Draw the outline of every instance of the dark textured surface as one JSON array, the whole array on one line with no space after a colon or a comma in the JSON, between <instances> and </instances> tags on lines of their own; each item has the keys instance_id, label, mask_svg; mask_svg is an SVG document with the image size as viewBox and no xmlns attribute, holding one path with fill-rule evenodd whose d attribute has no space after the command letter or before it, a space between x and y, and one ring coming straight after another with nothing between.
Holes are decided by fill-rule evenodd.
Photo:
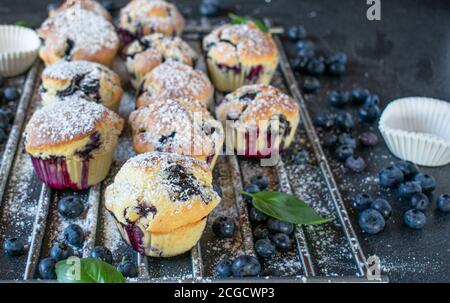
<instances>
[{"instance_id":1,"label":"dark textured surface","mask_svg":"<svg viewBox=\"0 0 450 303\"><path fill-rule=\"evenodd\" d=\"M366 87L380 95L383 105L398 97L418 95L450 99L450 60L448 51L450 34L450 2L437 0L431 1L408 0L398 1L382 1L382 21L369 22L366 18L366 1L355 0L339 1L289 1L285 0L259 1L250 1L222 1L231 10L246 14L269 17L279 24L288 25L298 23L304 24L314 40L317 44L317 48L325 54L335 50L345 51L349 56L350 62L348 74L340 80L323 79L321 92L317 97L306 98L311 113L315 113L327 107L324 96L327 90L336 88L349 89L355 85ZM450 267L450 244L448 233L450 229L450 216L445 216L432 209L427 212L428 225L421 231L412 231L403 226L401 218L405 205L393 194L389 194L389 199L394 207L394 214L385 232L375 236L359 235L367 255L375 254L381 258L382 266L392 281L449 281ZM364 190L375 195L387 195L379 191L373 178L380 169L395 160L381 143L376 149L359 152L369 160L368 171L361 175L354 176L346 172L336 163L332 163L349 209L351 198L356 191ZM1 0L0 5L0 23L12 23L18 20L25 20L36 26L44 19L47 1L29 1L23 0L9 1ZM436 193L450 192L450 167L423 169L438 179L439 185ZM198 17L197 6L200 1L177 1L187 17ZM290 43L286 42L286 47L291 48Z\"/></svg>"}]
</instances>

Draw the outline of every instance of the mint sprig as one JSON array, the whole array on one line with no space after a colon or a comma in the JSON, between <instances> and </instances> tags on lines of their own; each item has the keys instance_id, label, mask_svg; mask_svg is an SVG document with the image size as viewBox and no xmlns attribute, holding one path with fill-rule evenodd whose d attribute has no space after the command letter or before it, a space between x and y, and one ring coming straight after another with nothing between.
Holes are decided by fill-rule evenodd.
<instances>
[{"instance_id":1,"label":"mint sprig","mask_svg":"<svg viewBox=\"0 0 450 303\"><path fill-rule=\"evenodd\" d=\"M56 264L56 270L57 280L61 283L125 283L125 279L119 271L111 265L98 259L89 258L81 259L76 257L72 257L68 259L61 261Z\"/></svg>"},{"instance_id":2,"label":"mint sprig","mask_svg":"<svg viewBox=\"0 0 450 303\"><path fill-rule=\"evenodd\" d=\"M240 24L244 24L250 21L254 23L262 32L267 33L269 32L269 30L265 24L264 23L264 22L256 18L248 18L240 16L230 13L229 16L231 20L231 24L235 24L239 25Z\"/></svg>"}]
</instances>

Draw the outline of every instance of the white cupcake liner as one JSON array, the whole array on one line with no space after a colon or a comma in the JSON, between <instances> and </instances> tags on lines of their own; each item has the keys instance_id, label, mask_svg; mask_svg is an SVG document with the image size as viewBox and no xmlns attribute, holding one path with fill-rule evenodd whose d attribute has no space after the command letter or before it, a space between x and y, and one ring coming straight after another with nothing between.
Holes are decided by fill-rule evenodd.
<instances>
[{"instance_id":1,"label":"white cupcake liner","mask_svg":"<svg viewBox=\"0 0 450 303\"><path fill-rule=\"evenodd\" d=\"M419 165L435 167L445 165L450 163L450 103L443 101L430 98L418 97L412 97L396 100L391 102L384 111L379 122L379 128L386 143L391 152L396 156L404 160L408 160Z\"/></svg>"},{"instance_id":2,"label":"white cupcake liner","mask_svg":"<svg viewBox=\"0 0 450 303\"><path fill-rule=\"evenodd\" d=\"M0 76L9 77L16 76L23 73L32 65L36 58L41 44L40 40L37 34L34 30L19 26L7 25L0 25Z\"/></svg>"}]
</instances>

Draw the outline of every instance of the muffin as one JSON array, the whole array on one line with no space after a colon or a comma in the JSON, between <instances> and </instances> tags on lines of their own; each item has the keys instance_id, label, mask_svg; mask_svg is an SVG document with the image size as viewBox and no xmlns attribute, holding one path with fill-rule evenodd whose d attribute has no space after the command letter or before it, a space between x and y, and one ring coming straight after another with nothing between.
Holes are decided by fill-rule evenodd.
<instances>
[{"instance_id":1,"label":"muffin","mask_svg":"<svg viewBox=\"0 0 450 303\"><path fill-rule=\"evenodd\" d=\"M208 69L213 82L216 88L223 92L230 92L235 90L242 86L250 84L270 84L271 80L279 62L277 47L270 33L264 33L252 22L238 25L224 25L215 30L205 37L203 43L203 47L206 54Z\"/></svg>"},{"instance_id":2,"label":"muffin","mask_svg":"<svg viewBox=\"0 0 450 303\"><path fill-rule=\"evenodd\" d=\"M30 155L37 177L53 189L64 189L81 190L86 189L101 182L107 175L113 158L114 150L123 127L124 121L115 113L102 105L73 96L66 101L62 107L60 103L53 103L37 111L33 115L26 128L25 150Z\"/></svg>"},{"instance_id":3,"label":"muffin","mask_svg":"<svg viewBox=\"0 0 450 303\"><path fill-rule=\"evenodd\" d=\"M145 76L138 89L137 108L145 106L160 98L185 99L192 99L200 101L202 105L209 109L214 95L214 89L206 74L180 62L172 61L168 61L155 68Z\"/></svg>"},{"instance_id":4,"label":"muffin","mask_svg":"<svg viewBox=\"0 0 450 303\"><path fill-rule=\"evenodd\" d=\"M139 155L127 161L116 176L114 181L105 191L105 206L115 219L119 230L125 241L138 252L144 255L155 257L169 257L179 255L191 249L199 240L205 227L207 216L220 202L220 197L212 188L212 172L206 163L182 155L156 152L152 152Z\"/></svg>"},{"instance_id":5,"label":"muffin","mask_svg":"<svg viewBox=\"0 0 450 303\"><path fill-rule=\"evenodd\" d=\"M111 22L112 18L108 11L99 3L97 1L91 0L67 0L58 7L56 9L52 10L49 11L49 16L52 17L70 8L79 8L90 11L102 17L106 20Z\"/></svg>"},{"instance_id":6,"label":"muffin","mask_svg":"<svg viewBox=\"0 0 450 303\"><path fill-rule=\"evenodd\" d=\"M53 64L59 61L70 61L83 60L96 62L107 66L111 66L119 47L119 39L113 25L105 19L90 11L78 8L69 8L54 16L47 19L38 30L39 35L43 41L43 45L39 53L42 60L48 65Z\"/></svg>"},{"instance_id":7,"label":"muffin","mask_svg":"<svg viewBox=\"0 0 450 303\"><path fill-rule=\"evenodd\" d=\"M156 100L148 105L137 110L130 115L129 121L132 128L133 138L133 144L137 153L142 153L154 151L183 154L206 162L212 168L213 168L220 153L223 145L224 137L223 129L221 123L214 119L210 114L197 100L183 99L174 100L161 98Z\"/></svg>"},{"instance_id":8,"label":"muffin","mask_svg":"<svg viewBox=\"0 0 450 303\"><path fill-rule=\"evenodd\" d=\"M155 33L136 40L125 48L124 53L126 63L126 67L133 85L136 90L144 77L144 76L154 68L164 62L170 60L178 61L193 67L197 59L197 53L184 41L178 37L165 36L159 33Z\"/></svg>"},{"instance_id":9,"label":"muffin","mask_svg":"<svg viewBox=\"0 0 450 303\"><path fill-rule=\"evenodd\" d=\"M120 12L119 26L122 33L130 35L136 38L142 37L154 33L159 33L170 36L179 36L182 32L185 22L184 18L178 10L173 4L160 0L133 0L128 3Z\"/></svg>"},{"instance_id":10,"label":"muffin","mask_svg":"<svg viewBox=\"0 0 450 303\"><path fill-rule=\"evenodd\" d=\"M76 61L70 62L62 61L46 67L42 75L42 83L39 92L44 105L48 105L54 102L62 101L69 96L78 96L90 101L102 104L117 113L123 93L121 85L120 77L108 68L99 64L87 61Z\"/></svg>"},{"instance_id":11,"label":"muffin","mask_svg":"<svg viewBox=\"0 0 450 303\"><path fill-rule=\"evenodd\" d=\"M293 99L279 90L271 86L256 84L243 87L230 94L228 94L216 108L216 115L218 119L226 125L226 137L227 144L232 144L238 155L263 158L268 157L275 153L279 153L288 148L294 138L299 121L299 106Z\"/></svg>"}]
</instances>

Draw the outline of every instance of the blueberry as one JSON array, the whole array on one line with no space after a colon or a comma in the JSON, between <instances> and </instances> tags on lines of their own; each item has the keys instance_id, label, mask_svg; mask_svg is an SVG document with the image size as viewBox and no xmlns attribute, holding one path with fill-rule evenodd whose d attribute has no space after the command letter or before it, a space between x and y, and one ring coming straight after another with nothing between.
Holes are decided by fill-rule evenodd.
<instances>
[{"instance_id":1,"label":"blueberry","mask_svg":"<svg viewBox=\"0 0 450 303\"><path fill-rule=\"evenodd\" d=\"M251 184L247 186L244 189L245 192L253 194L253 193L257 193L261 191L261 189L255 184ZM252 198L248 196L244 195L243 194L243 199L249 203L253 202L252 201Z\"/></svg>"},{"instance_id":2,"label":"blueberry","mask_svg":"<svg viewBox=\"0 0 450 303\"><path fill-rule=\"evenodd\" d=\"M268 221L267 226L270 231L274 233L278 233L291 234L294 230L294 225L291 223L271 218Z\"/></svg>"},{"instance_id":3,"label":"blueberry","mask_svg":"<svg viewBox=\"0 0 450 303\"><path fill-rule=\"evenodd\" d=\"M110 14L114 14L115 10L116 12L116 7L113 1L111 0L102 0L101 3L101 4Z\"/></svg>"},{"instance_id":4,"label":"blueberry","mask_svg":"<svg viewBox=\"0 0 450 303\"><path fill-rule=\"evenodd\" d=\"M394 165L396 166L403 172L405 180L409 180L420 172L418 166L413 163L409 161L400 161Z\"/></svg>"},{"instance_id":5,"label":"blueberry","mask_svg":"<svg viewBox=\"0 0 450 303\"><path fill-rule=\"evenodd\" d=\"M256 276L260 274L261 270L261 266L259 262L255 257L247 255L243 255L235 259L232 265L232 271L234 276L237 277Z\"/></svg>"},{"instance_id":6,"label":"blueberry","mask_svg":"<svg viewBox=\"0 0 450 303\"><path fill-rule=\"evenodd\" d=\"M401 183L399 187L399 196L402 198L406 199L410 199L412 196L413 195L417 193L422 193L422 189L419 182L415 181L410 181L402 183Z\"/></svg>"},{"instance_id":7,"label":"blueberry","mask_svg":"<svg viewBox=\"0 0 450 303\"><path fill-rule=\"evenodd\" d=\"M15 257L21 256L24 254L25 250L24 244L16 238L8 238L10 239L6 239L3 246L5 251L8 256Z\"/></svg>"},{"instance_id":8,"label":"blueberry","mask_svg":"<svg viewBox=\"0 0 450 303\"><path fill-rule=\"evenodd\" d=\"M366 100L367 98L370 94L369 90L361 88L353 88L351 92L352 101L356 104L363 104Z\"/></svg>"},{"instance_id":9,"label":"blueberry","mask_svg":"<svg viewBox=\"0 0 450 303\"><path fill-rule=\"evenodd\" d=\"M336 125L340 128L344 130L350 130L354 128L355 124L353 117L349 112L342 112L344 113L339 113L336 118Z\"/></svg>"},{"instance_id":10,"label":"blueberry","mask_svg":"<svg viewBox=\"0 0 450 303\"><path fill-rule=\"evenodd\" d=\"M382 214L385 220L389 219L392 213L392 207L388 201L384 199L378 198L371 203L370 208L378 211Z\"/></svg>"},{"instance_id":11,"label":"blueberry","mask_svg":"<svg viewBox=\"0 0 450 303\"><path fill-rule=\"evenodd\" d=\"M299 58L307 59L307 62L306 60L305 65L303 71L307 72L307 67L310 60L315 56L315 52L313 48L301 48L297 50L296 56Z\"/></svg>"},{"instance_id":12,"label":"blueberry","mask_svg":"<svg viewBox=\"0 0 450 303\"><path fill-rule=\"evenodd\" d=\"M50 12L55 10L60 6L62 1L58 1L58 2L49 3L47 6L47 11Z\"/></svg>"},{"instance_id":13,"label":"blueberry","mask_svg":"<svg viewBox=\"0 0 450 303\"><path fill-rule=\"evenodd\" d=\"M261 257L265 258L269 258L274 256L276 252L275 247L269 239L261 239L255 242L255 250L257 254ZM287 235L282 234L282 235L286 236Z\"/></svg>"},{"instance_id":14,"label":"blueberry","mask_svg":"<svg viewBox=\"0 0 450 303\"><path fill-rule=\"evenodd\" d=\"M4 89L3 92L4 99L8 102L14 102L18 100L20 96L20 95L17 89L12 87L8 87Z\"/></svg>"},{"instance_id":15,"label":"blueberry","mask_svg":"<svg viewBox=\"0 0 450 303\"><path fill-rule=\"evenodd\" d=\"M308 63L309 63L310 58L314 56L314 54L313 52L311 56L307 56L307 53L306 56L298 56L293 60L292 64L294 71L301 72L306 72L306 68Z\"/></svg>"},{"instance_id":16,"label":"blueberry","mask_svg":"<svg viewBox=\"0 0 450 303\"><path fill-rule=\"evenodd\" d=\"M435 178L427 174L419 173L415 176L414 176L413 180L419 182L422 188L422 191L425 193L429 193L433 192L436 188L437 184Z\"/></svg>"},{"instance_id":17,"label":"blueberry","mask_svg":"<svg viewBox=\"0 0 450 303\"><path fill-rule=\"evenodd\" d=\"M398 167L394 166L390 166L380 171L379 176L379 184L381 187L390 188L396 188L404 181L404 177L403 173Z\"/></svg>"},{"instance_id":18,"label":"blueberry","mask_svg":"<svg viewBox=\"0 0 450 303\"><path fill-rule=\"evenodd\" d=\"M290 26L287 31L287 36L290 41L295 42L299 41L300 40L306 39L307 35L307 32L304 26L300 25L293 25L295 26Z\"/></svg>"},{"instance_id":19,"label":"blueberry","mask_svg":"<svg viewBox=\"0 0 450 303\"><path fill-rule=\"evenodd\" d=\"M429 204L429 198L423 193L417 193L412 195L409 201L411 208L416 209L421 211L425 211L428 208Z\"/></svg>"},{"instance_id":20,"label":"blueberry","mask_svg":"<svg viewBox=\"0 0 450 303\"><path fill-rule=\"evenodd\" d=\"M417 230L421 229L425 226L426 222L426 217L424 213L416 209L412 209L405 212L403 217L404 221L405 224L409 227Z\"/></svg>"},{"instance_id":21,"label":"blueberry","mask_svg":"<svg viewBox=\"0 0 450 303\"><path fill-rule=\"evenodd\" d=\"M10 117L7 111L0 109L0 129L6 130L10 125Z\"/></svg>"},{"instance_id":22,"label":"blueberry","mask_svg":"<svg viewBox=\"0 0 450 303\"><path fill-rule=\"evenodd\" d=\"M117 269L124 277L129 278L134 278L138 276L138 273L136 264L134 262L127 260L123 260L118 264Z\"/></svg>"},{"instance_id":23,"label":"blueberry","mask_svg":"<svg viewBox=\"0 0 450 303\"><path fill-rule=\"evenodd\" d=\"M222 200L223 197L223 193L221 188L218 184L214 183L213 185L213 189L218 195Z\"/></svg>"},{"instance_id":24,"label":"blueberry","mask_svg":"<svg viewBox=\"0 0 450 303\"><path fill-rule=\"evenodd\" d=\"M353 203L354 207L361 211L366 209L370 208L371 204L372 204L373 200L371 196L365 193L358 193L355 197L353 201Z\"/></svg>"},{"instance_id":25,"label":"blueberry","mask_svg":"<svg viewBox=\"0 0 450 303\"><path fill-rule=\"evenodd\" d=\"M333 107L338 108L342 108L346 106L348 104L349 100L349 95L347 92L337 91L332 91L328 93L327 99L328 103Z\"/></svg>"},{"instance_id":26,"label":"blueberry","mask_svg":"<svg viewBox=\"0 0 450 303\"><path fill-rule=\"evenodd\" d=\"M384 218L382 214L378 211L374 209L369 208L361 212L358 217L358 222L361 229L366 232L370 234L376 234L380 232L384 229L386 223Z\"/></svg>"},{"instance_id":27,"label":"blueberry","mask_svg":"<svg viewBox=\"0 0 450 303\"><path fill-rule=\"evenodd\" d=\"M304 50L314 50L314 42L313 42L310 40L299 40L296 45L297 51Z\"/></svg>"},{"instance_id":28,"label":"blueberry","mask_svg":"<svg viewBox=\"0 0 450 303\"><path fill-rule=\"evenodd\" d=\"M200 14L203 16L210 17L214 17L218 15L219 13L219 6L213 3L206 2L202 2L200 6Z\"/></svg>"},{"instance_id":29,"label":"blueberry","mask_svg":"<svg viewBox=\"0 0 450 303\"><path fill-rule=\"evenodd\" d=\"M6 133L1 127L0 130L0 144L1 144L5 143L8 138Z\"/></svg>"},{"instance_id":30,"label":"blueberry","mask_svg":"<svg viewBox=\"0 0 450 303\"><path fill-rule=\"evenodd\" d=\"M380 99L378 95L368 95L365 100L364 103L364 104L369 105L375 105L379 106L380 104Z\"/></svg>"},{"instance_id":31,"label":"blueberry","mask_svg":"<svg viewBox=\"0 0 450 303\"><path fill-rule=\"evenodd\" d=\"M107 263L112 264L113 262L113 256L110 250L107 248L103 246L96 246L91 253L91 258L98 259L99 259Z\"/></svg>"},{"instance_id":32,"label":"blueberry","mask_svg":"<svg viewBox=\"0 0 450 303\"><path fill-rule=\"evenodd\" d=\"M235 232L235 222L231 218L225 217L219 217L213 222L212 229L215 235L221 238L232 238Z\"/></svg>"},{"instance_id":33,"label":"blueberry","mask_svg":"<svg viewBox=\"0 0 450 303\"><path fill-rule=\"evenodd\" d=\"M362 146L367 147L372 147L377 145L379 140L377 135L375 133L371 132L365 132L359 135L359 140Z\"/></svg>"},{"instance_id":34,"label":"blueberry","mask_svg":"<svg viewBox=\"0 0 450 303\"><path fill-rule=\"evenodd\" d=\"M327 60L327 64L338 63L340 63L346 65L348 62L348 58L346 54L341 52L337 52L327 57L326 62Z\"/></svg>"},{"instance_id":35,"label":"blueberry","mask_svg":"<svg viewBox=\"0 0 450 303\"><path fill-rule=\"evenodd\" d=\"M75 196L66 196L61 199L58 204L58 210L61 215L66 218L73 219L77 218L78 217L83 213L84 209L84 205L80 198L79 198Z\"/></svg>"},{"instance_id":36,"label":"blueberry","mask_svg":"<svg viewBox=\"0 0 450 303\"><path fill-rule=\"evenodd\" d=\"M336 77L343 76L346 72L346 65L342 63L338 62L334 62L328 66L327 71L330 76L334 76Z\"/></svg>"},{"instance_id":37,"label":"blueberry","mask_svg":"<svg viewBox=\"0 0 450 303\"><path fill-rule=\"evenodd\" d=\"M266 190L269 186L269 179L267 176L261 175L257 175L259 176L252 177L251 180L251 184L254 184L258 186L261 191L264 190Z\"/></svg>"},{"instance_id":38,"label":"blueberry","mask_svg":"<svg viewBox=\"0 0 450 303\"><path fill-rule=\"evenodd\" d=\"M378 106L377 105L365 104L359 110L359 116L362 122L369 123L374 123L379 117L381 112Z\"/></svg>"},{"instance_id":39,"label":"blueberry","mask_svg":"<svg viewBox=\"0 0 450 303\"><path fill-rule=\"evenodd\" d=\"M438 197L436 202L437 204L437 208L441 211L445 213L449 213L450 211L450 195L448 194L443 194Z\"/></svg>"},{"instance_id":40,"label":"blueberry","mask_svg":"<svg viewBox=\"0 0 450 303\"><path fill-rule=\"evenodd\" d=\"M336 116L334 113L326 112L322 112L315 117L314 122L315 126L320 127L326 129L328 129L332 128L335 124Z\"/></svg>"},{"instance_id":41,"label":"blueberry","mask_svg":"<svg viewBox=\"0 0 450 303\"><path fill-rule=\"evenodd\" d=\"M269 237L269 230L263 225L259 225L254 229L253 234L255 239L257 240L267 238Z\"/></svg>"},{"instance_id":42,"label":"blueberry","mask_svg":"<svg viewBox=\"0 0 450 303\"><path fill-rule=\"evenodd\" d=\"M362 172L366 168L366 164L365 161L362 157L353 155L351 156L349 156L345 161L345 166L352 171L356 173L358 173Z\"/></svg>"},{"instance_id":43,"label":"blueberry","mask_svg":"<svg viewBox=\"0 0 450 303\"><path fill-rule=\"evenodd\" d=\"M310 161L310 155L308 151L304 150L300 150L295 156L294 160L294 164L297 165L304 165L309 163Z\"/></svg>"},{"instance_id":44,"label":"blueberry","mask_svg":"<svg viewBox=\"0 0 450 303\"><path fill-rule=\"evenodd\" d=\"M336 145L338 141L338 137L334 134L327 134L322 140L322 145L327 148L334 148Z\"/></svg>"},{"instance_id":45,"label":"blueberry","mask_svg":"<svg viewBox=\"0 0 450 303\"><path fill-rule=\"evenodd\" d=\"M272 240L275 245L276 249L281 252L285 252L290 250L291 248L291 241L288 235L287 235L283 233L278 233L272 236Z\"/></svg>"},{"instance_id":46,"label":"blueberry","mask_svg":"<svg viewBox=\"0 0 450 303\"><path fill-rule=\"evenodd\" d=\"M254 207L251 207L249 213L249 218L251 222L257 223L261 223L265 222L268 218L268 216L260 211Z\"/></svg>"},{"instance_id":47,"label":"blueberry","mask_svg":"<svg viewBox=\"0 0 450 303\"><path fill-rule=\"evenodd\" d=\"M84 233L80 226L79 226L75 224L70 224L64 231L64 238L69 244L74 246L78 248L81 248L83 244L84 240Z\"/></svg>"},{"instance_id":48,"label":"blueberry","mask_svg":"<svg viewBox=\"0 0 450 303\"><path fill-rule=\"evenodd\" d=\"M345 145L341 145L336 149L335 154L336 159L342 162L345 162L349 157L353 155L354 151L354 150L351 146Z\"/></svg>"},{"instance_id":49,"label":"blueberry","mask_svg":"<svg viewBox=\"0 0 450 303\"><path fill-rule=\"evenodd\" d=\"M67 259L72 256L74 255L74 253L73 249L64 242L60 242L62 243L57 243L51 248L50 253L50 257L52 257L56 262L61 261Z\"/></svg>"},{"instance_id":50,"label":"blueberry","mask_svg":"<svg viewBox=\"0 0 450 303\"><path fill-rule=\"evenodd\" d=\"M56 261L52 258L48 257L42 260L41 260L38 267L41 278L47 280L53 280L57 278L55 270L56 265Z\"/></svg>"},{"instance_id":51,"label":"blueberry","mask_svg":"<svg viewBox=\"0 0 450 303\"><path fill-rule=\"evenodd\" d=\"M227 278L233 275L232 267L233 263L231 260L227 259L223 260L222 260L216 265L215 270L216 273L218 277L223 278Z\"/></svg>"},{"instance_id":52,"label":"blueberry","mask_svg":"<svg viewBox=\"0 0 450 303\"><path fill-rule=\"evenodd\" d=\"M339 136L338 141L340 145L345 145L349 146L354 149L356 149L357 145L357 141L351 134L347 133L343 133Z\"/></svg>"},{"instance_id":53,"label":"blueberry","mask_svg":"<svg viewBox=\"0 0 450 303\"><path fill-rule=\"evenodd\" d=\"M304 92L307 94L312 94L317 92L320 88L320 82L317 78L313 77L305 77L302 87Z\"/></svg>"},{"instance_id":54,"label":"blueberry","mask_svg":"<svg viewBox=\"0 0 450 303\"><path fill-rule=\"evenodd\" d=\"M320 76L324 75L326 68L324 62L316 58L312 58L308 63L306 67L308 73L313 76Z\"/></svg>"}]
</instances>

